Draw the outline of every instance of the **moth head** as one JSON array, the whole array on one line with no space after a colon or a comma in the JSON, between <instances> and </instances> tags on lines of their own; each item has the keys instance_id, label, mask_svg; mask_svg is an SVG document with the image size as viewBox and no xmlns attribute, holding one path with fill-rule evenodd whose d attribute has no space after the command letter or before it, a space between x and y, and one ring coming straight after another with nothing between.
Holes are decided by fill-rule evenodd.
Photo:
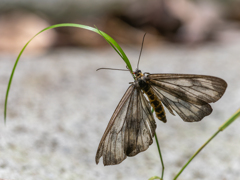
<instances>
[{"instance_id":1,"label":"moth head","mask_svg":"<svg viewBox=\"0 0 240 180\"><path fill-rule=\"evenodd\" d=\"M137 69L136 70L133 74L135 74L136 78L140 78L144 76L143 75L141 71L142 70Z\"/></svg>"}]
</instances>

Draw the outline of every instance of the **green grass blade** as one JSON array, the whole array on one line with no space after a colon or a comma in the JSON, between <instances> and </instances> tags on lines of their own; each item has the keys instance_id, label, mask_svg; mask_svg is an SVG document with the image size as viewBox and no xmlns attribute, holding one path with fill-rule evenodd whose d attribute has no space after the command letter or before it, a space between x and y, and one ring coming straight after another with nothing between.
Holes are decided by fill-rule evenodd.
<instances>
[{"instance_id":1,"label":"green grass blade","mask_svg":"<svg viewBox=\"0 0 240 180\"><path fill-rule=\"evenodd\" d=\"M240 109L238 109L224 124L218 129L221 131L222 131L226 128L240 116Z\"/></svg>"},{"instance_id":2,"label":"green grass blade","mask_svg":"<svg viewBox=\"0 0 240 180\"><path fill-rule=\"evenodd\" d=\"M160 177L156 176L150 178L147 180L156 180L157 179L162 180Z\"/></svg>"},{"instance_id":3,"label":"green grass blade","mask_svg":"<svg viewBox=\"0 0 240 180\"><path fill-rule=\"evenodd\" d=\"M128 58L122 49L117 43L115 40L105 33L95 28L88 26L79 24L69 23L64 23L62 24L58 24L50 26L42 30L32 37L25 45L20 52L16 60L13 68L11 74L8 84L8 85L5 98L4 111L4 123L6 123L7 107L8 98L11 85L14 74L18 63L21 56L23 52L27 46L36 36L45 31L51 29L61 27L75 27L84 29L92 31L99 34L103 36L112 47L117 51L120 56L124 61L131 72L132 72L132 68Z\"/></svg>"},{"instance_id":4,"label":"green grass blade","mask_svg":"<svg viewBox=\"0 0 240 180\"><path fill-rule=\"evenodd\" d=\"M197 156L204 147L220 132L218 129L218 131L214 133L211 137L211 138L208 139L207 142L204 143L194 154L182 168L179 172L174 178L173 180L176 180L179 176L190 163L195 157L196 156Z\"/></svg>"},{"instance_id":5,"label":"green grass blade","mask_svg":"<svg viewBox=\"0 0 240 180\"><path fill-rule=\"evenodd\" d=\"M120 57L124 60L124 58L120 53L114 46L110 41L109 42L107 38L105 38L105 37L97 27L95 25L95 27L98 31L101 36L103 36L104 39L108 42L110 46L112 46L113 49L118 53Z\"/></svg>"},{"instance_id":6,"label":"green grass blade","mask_svg":"<svg viewBox=\"0 0 240 180\"><path fill-rule=\"evenodd\" d=\"M240 109L230 117L218 130L219 131L217 131L204 143L194 154L182 168L174 178L174 180L176 180L183 171L190 163L199 153L210 141L218 135L218 133L222 131L226 128L240 116Z\"/></svg>"}]
</instances>

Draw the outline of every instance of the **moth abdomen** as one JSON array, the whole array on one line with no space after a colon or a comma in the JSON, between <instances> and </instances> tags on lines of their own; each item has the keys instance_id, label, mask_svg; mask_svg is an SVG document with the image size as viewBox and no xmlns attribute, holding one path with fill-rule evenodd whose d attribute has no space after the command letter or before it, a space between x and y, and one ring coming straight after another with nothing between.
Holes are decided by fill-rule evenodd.
<instances>
[{"instance_id":1,"label":"moth abdomen","mask_svg":"<svg viewBox=\"0 0 240 180\"><path fill-rule=\"evenodd\" d=\"M153 91L153 90L149 84L142 80L138 80L139 84L140 87L146 95L147 95L151 105L154 110L156 115L158 119L164 122L168 121L166 119L164 108L161 102L158 97L157 97Z\"/></svg>"},{"instance_id":2,"label":"moth abdomen","mask_svg":"<svg viewBox=\"0 0 240 180\"><path fill-rule=\"evenodd\" d=\"M154 93L152 89L151 90L151 86L147 92L145 92L148 97L149 101L150 101L151 105L155 111L155 113L158 119L164 122L168 121L166 119L165 112L163 106L161 102L158 98Z\"/></svg>"}]
</instances>

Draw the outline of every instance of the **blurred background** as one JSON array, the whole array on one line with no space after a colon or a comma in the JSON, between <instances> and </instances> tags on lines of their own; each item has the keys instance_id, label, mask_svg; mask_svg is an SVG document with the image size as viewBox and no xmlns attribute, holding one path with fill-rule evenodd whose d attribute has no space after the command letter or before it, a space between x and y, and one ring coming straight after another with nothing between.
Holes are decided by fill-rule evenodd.
<instances>
[{"instance_id":1,"label":"blurred background","mask_svg":"<svg viewBox=\"0 0 240 180\"><path fill-rule=\"evenodd\" d=\"M129 46L138 46L141 44L143 31L148 33L148 40L144 46L153 46L166 43L170 43L182 45L200 45L211 42L220 43L229 43L239 40L240 16L240 2L236 0L208 1L199 1L195 0L191 1L186 0L174 1L172 0L168 1L164 0L138 1L131 0L125 1L116 0L110 2L106 0L101 1L63 1L59 0L41 1L32 1L28 0L14 1L2 1L0 8L0 24L1 28L0 33L1 40L0 48L1 52L6 53L18 52L25 42L37 32L50 25L61 23L78 23L92 26L96 26L103 31L110 35L120 43ZM45 33L31 44L27 51L33 53L50 50L48 48L71 47L81 47L94 49L105 48L110 48L103 38L96 34L91 32L74 28L58 28Z\"/></svg>"},{"instance_id":2,"label":"blurred background","mask_svg":"<svg viewBox=\"0 0 240 180\"><path fill-rule=\"evenodd\" d=\"M41 1L23 0L19 1L7 0L0 0L0 103L1 107L0 144L0 178L5 180L30 179L38 180L63 179L146 179L162 173L155 141L148 150L132 158L128 158L119 165L115 166L103 167L101 159L99 165L95 165L95 154L102 135L115 108L129 85L133 80L129 73L114 71L94 71L101 67L125 68L125 64L118 55L101 36L95 33L77 28L64 27L49 30L36 37L28 46L24 52L14 75L13 82L9 96L7 122L5 127L3 117L5 93L11 71L18 54L29 39L41 30L51 25L61 23L77 23L96 27L114 38L122 47L135 69L142 41L143 34L147 32L140 64L140 68L143 72L158 73L178 73L211 75L219 77L227 81L228 88L224 96L217 103L213 104L213 113L198 123L184 123L179 116L173 116L166 111L168 121L165 125L157 120L157 132L165 165L165 179L172 179L191 156L240 106L239 59L240 55L240 0L177 0L135 0L69 1L57 0ZM178 180L212 179L227 180L240 178L240 140L239 131L240 123L237 119L231 126L217 136L199 155L180 176Z\"/></svg>"}]
</instances>

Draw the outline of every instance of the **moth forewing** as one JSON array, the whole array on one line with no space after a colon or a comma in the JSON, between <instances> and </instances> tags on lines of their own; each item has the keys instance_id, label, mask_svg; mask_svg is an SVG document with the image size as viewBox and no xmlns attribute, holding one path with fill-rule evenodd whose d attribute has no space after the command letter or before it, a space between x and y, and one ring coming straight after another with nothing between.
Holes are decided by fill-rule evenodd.
<instances>
[{"instance_id":1,"label":"moth forewing","mask_svg":"<svg viewBox=\"0 0 240 180\"><path fill-rule=\"evenodd\" d=\"M102 138L99 144L95 159L97 165L99 162L99 160L102 155L103 157L104 166L105 165L118 164L123 161L126 157L125 153L122 151L120 150L124 148L122 146L118 149L117 153L118 151L117 157L118 156L116 160L113 159L112 161L107 159L107 156L111 157L116 151L113 150L115 149L108 149L108 143L111 142L110 136L113 134L119 133L120 132L116 131L116 127L118 129L124 128L123 125L125 121L125 114L127 110L127 106L131 96L134 90L134 86L132 84L127 90L124 95L120 101L113 114L104 133ZM118 138L118 141L123 141L122 139ZM122 122L122 126L121 127L119 122ZM121 146L125 144L120 142ZM115 127L114 125L115 122ZM116 122L117 120L117 124Z\"/></svg>"},{"instance_id":2,"label":"moth forewing","mask_svg":"<svg viewBox=\"0 0 240 180\"><path fill-rule=\"evenodd\" d=\"M153 143L152 138L155 132L156 126L155 121L152 115L150 106L145 98L142 94L140 89L134 83L128 89L121 100L113 114L101 140L97 151L96 158L96 163L98 164L100 157L103 156L103 165L113 165L121 163L127 156L134 156L140 152L144 151Z\"/></svg>"},{"instance_id":3,"label":"moth forewing","mask_svg":"<svg viewBox=\"0 0 240 180\"><path fill-rule=\"evenodd\" d=\"M156 126L155 121L152 115L150 107L147 103L147 102L140 89L136 87L136 96L132 96L131 98L133 98L135 102L131 104L134 106L130 106L128 114L126 117L127 129L126 127L125 138L125 152L127 156L134 156L140 152L144 151L153 143L152 138L155 132Z\"/></svg>"},{"instance_id":4,"label":"moth forewing","mask_svg":"<svg viewBox=\"0 0 240 180\"><path fill-rule=\"evenodd\" d=\"M227 86L227 83L223 80L219 78L211 76L198 75L182 74L151 74L147 76L150 79L150 83L181 99L194 104L200 104L198 105L214 102L221 98L225 91Z\"/></svg>"}]
</instances>

